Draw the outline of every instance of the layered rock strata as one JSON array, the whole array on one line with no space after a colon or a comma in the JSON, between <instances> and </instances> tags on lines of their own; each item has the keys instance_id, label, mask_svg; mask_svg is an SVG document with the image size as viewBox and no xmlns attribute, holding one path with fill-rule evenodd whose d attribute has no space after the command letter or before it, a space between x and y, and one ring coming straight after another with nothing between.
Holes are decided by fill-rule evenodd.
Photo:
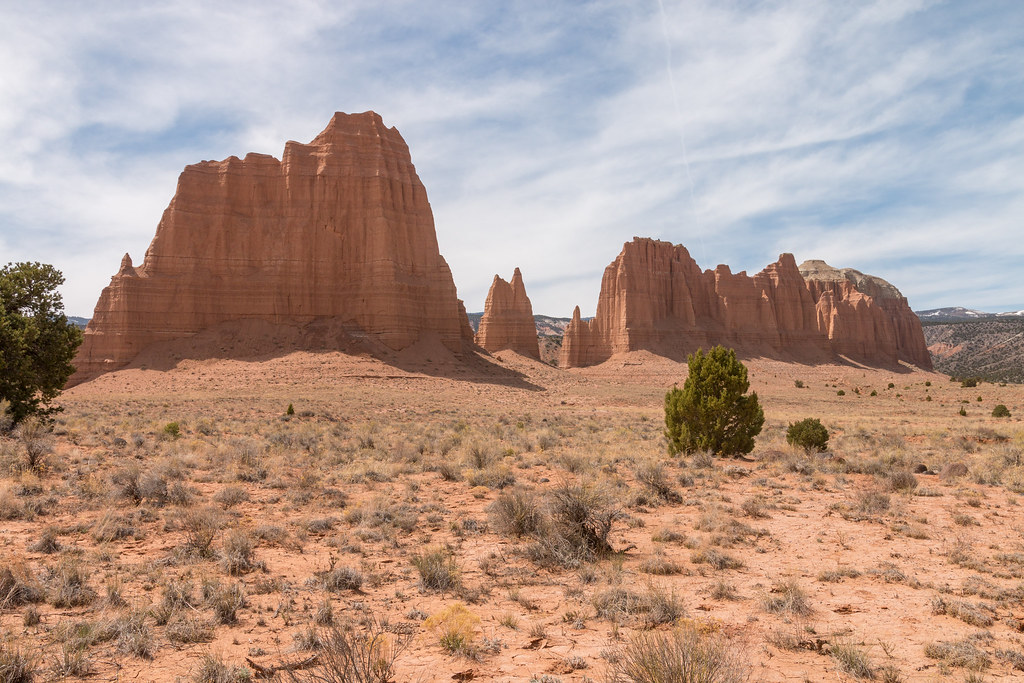
<instances>
[{"instance_id":1,"label":"layered rock strata","mask_svg":"<svg viewBox=\"0 0 1024 683\"><path fill-rule=\"evenodd\" d=\"M134 267L128 254L100 297L75 363L79 370L71 384L122 366L153 343L188 337L225 321L250 319L297 326L328 318L340 323L351 337L365 339L395 350L407 348L428 333L456 352L473 337L448 266L439 252L430 205L403 138L395 128L387 128L375 112L359 114L335 114L326 129L308 144L287 142L281 159L254 153L221 161L206 161L186 167L141 265Z\"/></svg>"},{"instance_id":2,"label":"layered rock strata","mask_svg":"<svg viewBox=\"0 0 1024 683\"><path fill-rule=\"evenodd\" d=\"M539 360L540 356L537 329L530 300L527 295L520 270L516 268L510 283L495 275L486 299L484 312L475 338L476 344L489 352L493 352L508 349Z\"/></svg>"},{"instance_id":3,"label":"layered rock strata","mask_svg":"<svg viewBox=\"0 0 1024 683\"><path fill-rule=\"evenodd\" d=\"M634 238L605 270L595 318L583 321L578 306L564 335L560 367L579 367L601 363L618 353L645 350L679 360L698 348L724 344L745 354L812 363L834 360L841 354L859 362L881 366L896 366L902 360L926 369L932 368L919 324L902 295L885 281L849 270L849 276L803 274L790 253L752 277L743 272L733 274L725 264L702 272L683 246L644 238ZM819 268L814 273L833 272Z\"/></svg>"}]
</instances>

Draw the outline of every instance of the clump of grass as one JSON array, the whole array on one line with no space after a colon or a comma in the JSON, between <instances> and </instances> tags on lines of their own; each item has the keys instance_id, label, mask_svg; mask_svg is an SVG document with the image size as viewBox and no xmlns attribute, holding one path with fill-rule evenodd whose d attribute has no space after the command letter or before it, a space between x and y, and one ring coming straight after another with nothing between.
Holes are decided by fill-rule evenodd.
<instances>
[{"instance_id":1,"label":"clump of grass","mask_svg":"<svg viewBox=\"0 0 1024 683\"><path fill-rule=\"evenodd\" d=\"M839 566L834 569L821 571L817 576L817 580L821 582L827 582L836 583L841 582L843 578L856 578L860 576L861 572L855 568L846 566Z\"/></svg>"},{"instance_id":2,"label":"clump of grass","mask_svg":"<svg viewBox=\"0 0 1024 683\"><path fill-rule=\"evenodd\" d=\"M583 482L579 483L567 483L555 488L548 496L546 516L542 525L535 536L537 541L529 550L529 554L536 562L556 564L568 568L575 568L613 551L607 539L615 523L622 515L609 491L594 483Z\"/></svg>"},{"instance_id":3,"label":"clump of grass","mask_svg":"<svg viewBox=\"0 0 1024 683\"><path fill-rule=\"evenodd\" d=\"M857 679L875 679L875 673L871 665L870 658L862 647L850 641L842 641L833 643L829 653L836 662L839 669Z\"/></svg>"},{"instance_id":4,"label":"clump of grass","mask_svg":"<svg viewBox=\"0 0 1024 683\"><path fill-rule=\"evenodd\" d=\"M333 626L318 633L319 645L316 668L306 670L289 672L288 679L295 682L324 683L384 683L395 679L394 665L411 641L412 635L395 633L389 630L387 622L371 615L362 620L362 629L350 624Z\"/></svg>"},{"instance_id":5,"label":"clump of grass","mask_svg":"<svg viewBox=\"0 0 1024 683\"><path fill-rule=\"evenodd\" d=\"M182 617L178 616L167 622L165 632L166 637L172 642L188 644L193 643L208 642L213 639L214 631L210 624L203 619L193 616Z\"/></svg>"},{"instance_id":6,"label":"clump of grass","mask_svg":"<svg viewBox=\"0 0 1024 683\"><path fill-rule=\"evenodd\" d=\"M5 642L0 642L0 681L7 683L31 683L35 676L38 663L35 659L26 654L19 648Z\"/></svg>"},{"instance_id":7,"label":"clump of grass","mask_svg":"<svg viewBox=\"0 0 1024 683\"><path fill-rule=\"evenodd\" d=\"M349 567L332 567L321 575L321 580L325 589L332 591L336 591L351 590L358 591L361 587L364 581L363 574L357 569Z\"/></svg>"},{"instance_id":8,"label":"clump of grass","mask_svg":"<svg viewBox=\"0 0 1024 683\"><path fill-rule=\"evenodd\" d=\"M44 592L28 568L22 565L15 565L11 566L0 566L0 609L20 606L24 604L41 602L44 598Z\"/></svg>"},{"instance_id":9,"label":"clump of grass","mask_svg":"<svg viewBox=\"0 0 1024 683\"><path fill-rule=\"evenodd\" d=\"M96 591L89 586L87 573L81 563L75 560L67 559L48 570L48 581L51 593L50 601L53 606L60 608L77 607L91 604L97 597Z\"/></svg>"},{"instance_id":10,"label":"clump of grass","mask_svg":"<svg viewBox=\"0 0 1024 683\"><path fill-rule=\"evenodd\" d=\"M678 503L682 501L682 497L674 488L662 464L658 462L648 462L640 465L635 472L636 479L645 489L658 498L669 503Z\"/></svg>"},{"instance_id":11,"label":"clump of grass","mask_svg":"<svg viewBox=\"0 0 1024 683\"><path fill-rule=\"evenodd\" d=\"M634 616L641 616L646 624L650 626L673 623L687 614L685 608L674 592L667 592L660 588L650 587L644 594L619 586L595 594L592 600L597 616L614 621Z\"/></svg>"},{"instance_id":12,"label":"clump of grass","mask_svg":"<svg viewBox=\"0 0 1024 683\"><path fill-rule=\"evenodd\" d=\"M668 632L651 632L638 634L614 658L613 672L614 680L629 683L741 683L749 680L750 666L744 659L741 649L733 645L719 634L702 632L690 626L684 626Z\"/></svg>"},{"instance_id":13,"label":"clump of grass","mask_svg":"<svg viewBox=\"0 0 1024 683\"><path fill-rule=\"evenodd\" d=\"M795 580L791 579L774 584L771 591L761 596L761 608L768 612L779 614L788 614L796 616L809 616L813 611L806 593Z\"/></svg>"},{"instance_id":14,"label":"clump of grass","mask_svg":"<svg viewBox=\"0 0 1024 683\"><path fill-rule=\"evenodd\" d=\"M450 654L470 654L472 650L472 645L475 635L475 631L480 622L480 618L471 612L460 602L456 602L436 614L429 617L424 623L425 627L435 633L442 648Z\"/></svg>"},{"instance_id":15,"label":"clump of grass","mask_svg":"<svg viewBox=\"0 0 1024 683\"><path fill-rule=\"evenodd\" d=\"M696 551L691 554L691 561L697 564L707 564L717 570L732 569L741 569L744 565L742 560L714 548L705 548Z\"/></svg>"},{"instance_id":16,"label":"clump of grass","mask_svg":"<svg viewBox=\"0 0 1024 683\"><path fill-rule=\"evenodd\" d=\"M538 530L542 522L542 516L537 496L534 492L523 488L518 487L501 493L488 508L489 515L496 528L501 532L518 538L535 534Z\"/></svg>"},{"instance_id":17,"label":"clump of grass","mask_svg":"<svg viewBox=\"0 0 1024 683\"><path fill-rule=\"evenodd\" d=\"M30 550L46 554L52 554L58 552L62 547L58 539L58 531L53 527L46 527L42 531L38 540L30 546Z\"/></svg>"},{"instance_id":18,"label":"clump of grass","mask_svg":"<svg viewBox=\"0 0 1024 683\"><path fill-rule=\"evenodd\" d=\"M678 574L683 570L680 566L666 557L663 553L655 553L641 562L638 568L642 572L655 575L671 575Z\"/></svg>"},{"instance_id":19,"label":"clump of grass","mask_svg":"<svg viewBox=\"0 0 1024 683\"><path fill-rule=\"evenodd\" d=\"M883 513L890 509L891 505L891 500L889 495L882 491L878 490L869 490L864 492L858 497L857 504L857 510L864 515L874 515Z\"/></svg>"},{"instance_id":20,"label":"clump of grass","mask_svg":"<svg viewBox=\"0 0 1024 683\"><path fill-rule=\"evenodd\" d=\"M730 601L739 599L739 595L737 590L734 585L724 580L718 580L710 588L709 594L713 599Z\"/></svg>"},{"instance_id":21,"label":"clump of grass","mask_svg":"<svg viewBox=\"0 0 1024 683\"><path fill-rule=\"evenodd\" d=\"M938 615L947 615L958 619L968 624L982 628L988 628L994 623L994 619L983 611L977 606L961 600L947 600L940 596L935 596L931 603L932 613Z\"/></svg>"},{"instance_id":22,"label":"clump of grass","mask_svg":"<svg viewBox=\"0 0 1024 683\"><path fill-rule=\"evenodd\" d=\"M221 565L225 572L232 576L236 576L247 573L260 566L255 557L255 548L251 536L243 530L236 529L228 533L223 540L221 556Z\"/></svg>"},{"instance_id":23,"label":"clump of grass","mask_svg":"<svg viewBox=\"0 0 1024 683\"><path fill-rule=\"evenodd\" d=\"M237 611L246 606L247 602L245 591L243 585L239 583L231 584L225 587L217 583L204 586L207 602L212 610L217 623L227 625L237 623Z\"/></svg>"},{"instance_id":24,"label":"clump of grass","mask_svg":"<svg viewBox=\"0 0 1024 683\"><path fill-rule=\"evenodd\" d=\"M224 509L228 509L251 499L246 489L238 486L227 486L214 494L213 500L223 507Z\"/></svg>"},{"instance_id":25,"label":"clump of grass","mask_svg":"<svg viewBox=\"0 0 1024 683\"><path fill-rule=\"evenodd\" d=\"M179 519L185 535L184 549L186 553L203 558L209 557L213 554L212 546L217 534L223 525L223 518L217 510L210 508L201 508L184 511Z\"/></svg>"},{"instance_id":26,"label":"clump of grass","mask_svg":"<svg viewBox=\"0 0 1024 683\"><path fill-rule=\"evenodd\" d=\"M433 547L415 555L410 559L420 576L420 585L422 589L443 591L456 590L461 587L461 573L451 552L441 547Z\"/></svg>"},{"instance_id":27,"label":"clump of grass","mask_svg":"<svg viewBox=\"0 0 1024 683\"><path fill-rule=\"evenodd\" d=\"M900 469L889 472L887 484L889 490L899 492L907 492L912 491L917 488L919 484L918 480L914 474L907 470Z\"/></svg>"},{"instance_id":28,"label":"clump of grass","mask_svg":"<svg viewBox=\"0 0 1024 683\"><path fill-rule=\"evenodd\" d=\"M212 653L205 653L199 666L192 675L192 682L197 683L240 683L251 680L251 671L245 667L232 667L226 664L221 657Z\"/></svg>"},{"instance_id":29,"label":"clump of grass","mask_svg":"<svg viewBox=\"0 0 1024 683\"><path fill-rule=\"evenodd\" d=\"M955 641L940 641L927 644L924 650L925 656L931 659L940 660L953 667L960 667L977 671L983 670L990 665L990 659L986 652L975 645L971 638L966 638Z\"/></svg>"}]
</instances>

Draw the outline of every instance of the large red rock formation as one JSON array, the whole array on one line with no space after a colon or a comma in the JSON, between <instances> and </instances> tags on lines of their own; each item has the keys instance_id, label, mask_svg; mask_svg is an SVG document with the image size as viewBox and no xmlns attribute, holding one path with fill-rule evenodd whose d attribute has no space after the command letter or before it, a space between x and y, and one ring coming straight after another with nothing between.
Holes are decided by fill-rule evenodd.
<instances>
[{"instance_id":1,"label":"large red rock formation","mask_svg":"<svg viewBox=\"0 0 1024 683\"><path fill-rule=\"evenodd\" d=\"M402 350L429 333L454 351L473 338L447 263L440 257L430 205L403 138L395 128L387 128L375 112L359 114L335 114L327 128L308 144L286 142L282 160L256 153L187 166L179 178L177 190L161 220L141 266L134 267L126 254L119 271L102 293L75 362L79 370L72 384L122 366L153 343L188 337L225 321L252 319L278 324L299 325L330 319L342 325L348 336Z\"/></svg>"},{"instance_id":2,"label":"large red rock formation","mask_svg":"<svg viewBox=\"0 0 1024 683\"><path fill-rule=\"evenodd\" d=\"M743 272L734 274L724 265L702 272L684 247L650 239L634 238L605 270L595 318L582 321L578 306L564 336L560 366L577 367L600 363L619 353L644 350L680 360L697 348L725 344L745 354L819 363L841 354L868 364L892 366L902 360L930 369L930 362L919 324L899 291L884 281L859 274L828 281L801 274L792 255L783 253L778 261L752 277Z\"/></svg>"},{"instance_id":3,"label":"large red rock formation","mask_svg":"<svg viewBox=\"0 0 1024 683\"><path fill-rule=\"evenodd\" d=\"M540 356L537 331L531 303L527 295L520 270L516 267L511 282L506 282L496 274L487 296L484 312L475 338L477 345L490 352L509 349L539 360Z\"/></svg>"}]
</instances>

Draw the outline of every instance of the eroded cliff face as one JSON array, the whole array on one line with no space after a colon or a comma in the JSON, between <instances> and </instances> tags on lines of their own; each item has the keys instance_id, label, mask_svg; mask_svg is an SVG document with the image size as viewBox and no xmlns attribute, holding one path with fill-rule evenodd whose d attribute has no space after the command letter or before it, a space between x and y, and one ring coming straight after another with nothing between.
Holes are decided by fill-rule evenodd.
<instances>
[{"instance_id":1,"label":"eroded cliff face","mask_svg":"<svg viewBox=\"0 0 1024 683\"><path fill-rule=\"evenodd\" d=\"M683 246L635 237L605 270L596 315L591 321L581 321L578 306L565 334L560 361L561 367L579 367L600 363L619 353L644 350L681 360L696 349L723 343L745 354L814 363L834 359L838 353L872 365L896 365L900 359L930 370L930 362L919 324L900 293L885 281L860 274L861 284L870 294L858 289L856 276L827 279L805 278L791 254L782 254L778 261L751 277L742 272L733 274L726 265L702 272Z\"/></svg>"},{"instance_id":2,"label":"eroded cliff face","mask_svg":"<svg viewBox=\"0 0 1024 683\"><path fill-rule=\"evenodd\" d=\"M540 356L537 331L533 315L532 305L527 295L520 270L516 267L510 283L496 275L489 290L479 328L475 338L476 344L489 352L494 352L509 349L539 360Z\"/></svg>"},{"instance_id":3,"label":"eroded cliff face","mask_svg":"<svg viewBox=\"0 0 1024 683\"><path fill-rule=\"evenodd\" d=\"M375 112L335 115L326 129L307 145L288 141L281 160L261 153L190 165L181 174L175 196L164 213L142 264L135 268L126 254L119 271L102 293L75 362L78 369L72 384L122 366L153 343L187 337L225 321L245 319L300 325L327 318L337 320L354 338L366 338L392 349L404 349L429 333L455 352L473 337L448 266L439 253L431 209L406 144L396 129L386 127Z\"/></svg>"}]
</instances>

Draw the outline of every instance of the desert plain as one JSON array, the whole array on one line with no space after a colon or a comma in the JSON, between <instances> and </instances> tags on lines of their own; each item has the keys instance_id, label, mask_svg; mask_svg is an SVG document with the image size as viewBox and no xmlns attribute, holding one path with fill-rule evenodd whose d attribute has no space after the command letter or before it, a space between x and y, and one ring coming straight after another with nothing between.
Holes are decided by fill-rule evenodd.
<instances>
[{"instance_id":1,"label":"desert plain","mask_svg":"<svg viewBox=\"0 0 1024 683\"><path fill-rule=\"evenodd\" d=\"M1024 678L1024 387L983 383L968 388L938 373L843 364L804 365L757 358L744 358L767 419L754 451L744 458L668 454L664 434L664 391L686 379L687 365L646 353L629 354L590 368L561 370L508 351L457 359L438 343L382 360L364 355L307 351L233 359L179 360L155 370L144 359L65 391L53 434L0 440L0 630L8 652L18 652L41 680L236 681L258 679L347 680L322 673L340 637L355 636L392 680L603 681L621 677L640 644L697 633L729 676L707 680L794 681L992 681ZM609 546L573 550L557 539L558 516L575 504ZM787 425L807 417L819 417L831 434L827 452L808 452L786 443ZM991 417L995 404L1006 404L1012 417Z\"/></svg>"}]
</instances>

